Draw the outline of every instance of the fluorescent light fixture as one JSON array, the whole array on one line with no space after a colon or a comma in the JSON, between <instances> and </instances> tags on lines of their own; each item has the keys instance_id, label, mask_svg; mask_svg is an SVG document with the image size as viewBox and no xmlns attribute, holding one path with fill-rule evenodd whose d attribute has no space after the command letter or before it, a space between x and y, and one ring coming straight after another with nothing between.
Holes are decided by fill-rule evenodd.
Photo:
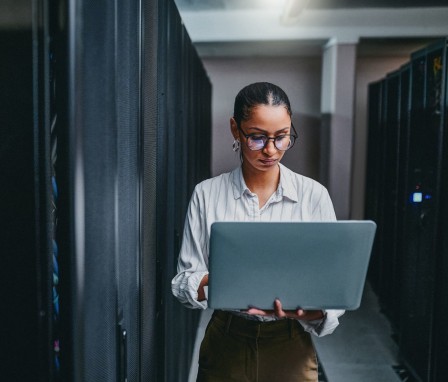
<instances>
[{"instance_id":1,"label":"fluorescent light fixture","mask_svg":"<svg viewBox=\"0 0 448 382\"><path fill-rule=\"evenodd\" d=\"M290 24L298 21L301 15L304 10L309 4L311 0L286 0L284 5L282 14L281 18L281 22L285 24Z\"/></svg>"}]
</instances>

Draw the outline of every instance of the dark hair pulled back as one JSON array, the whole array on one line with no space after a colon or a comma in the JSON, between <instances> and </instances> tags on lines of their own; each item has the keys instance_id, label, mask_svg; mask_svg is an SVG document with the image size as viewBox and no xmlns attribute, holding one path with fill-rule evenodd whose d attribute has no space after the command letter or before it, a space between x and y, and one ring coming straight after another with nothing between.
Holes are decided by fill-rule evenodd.
<instances>
[{"instance_id":1,"label":"dark hair pulled back","mask_svg":"<svg viewBox=\"0 0 448 382\"><path fill-rule=\"evenodd\" d=\"M265 82L259 82L248 85L239 91L235 99L234 108L234 119L239 126L241 122L250 118L251 110L255 107L259 105L284 106L290 116L292 116L291 106L287 95L281 88L271 83Z\"/></svg>"}]
</instances>

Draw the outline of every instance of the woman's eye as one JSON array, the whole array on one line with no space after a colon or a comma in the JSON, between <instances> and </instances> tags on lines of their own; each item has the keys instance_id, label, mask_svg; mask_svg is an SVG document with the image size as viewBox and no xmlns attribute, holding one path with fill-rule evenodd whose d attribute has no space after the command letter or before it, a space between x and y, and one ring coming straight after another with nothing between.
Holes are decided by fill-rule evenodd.
<instances>
[{"instance_id":1,"label":"woman's eye","mask_svg":"<svg viewBox=\"0 0 448 382\"><path fill-rule=\"evenodd\" d=\"M263 135L255 135L251 136L251 139L257 141L263 141L265 140L265 136Z\"/></svg>"},{"instance_id":2,"label":"woman's eye","mask_svg":"<svg viewBox=\"0 0 448 382\"><path fill-rule=\"evenodd\" d=\"M286 135L280 135L275 138L277 140L275 141L280 141L286 138L288 136Z\"/></svg>"}]
</instances>

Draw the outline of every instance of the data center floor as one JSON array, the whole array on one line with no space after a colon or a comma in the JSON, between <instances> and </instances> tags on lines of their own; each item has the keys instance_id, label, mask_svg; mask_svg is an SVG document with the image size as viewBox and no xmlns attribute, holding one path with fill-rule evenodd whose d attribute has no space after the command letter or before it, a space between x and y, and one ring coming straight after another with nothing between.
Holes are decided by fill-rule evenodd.
<instances>
[{"instance_id":1,"label":"data center floor","mask_svg":"<svg viewBox=\"0 0 448 382\"><path fill-rule=\"evenodd\" d=\"M396 369L399 364L397 352L398 348L391 336L390 324L380 310L376 296L368 284L366 284L361 306L358 310L345 313L340 319L340 325L332 335L319 338L315 338L315 344L320 361L325 373L326 381L331 382L398 382L402 380L397 374ZM202 314L198 330L190 374L189 382L196 381L198 351L207 324L212 314L212 310L206 310Z\"/></svg>"}]
</instances>

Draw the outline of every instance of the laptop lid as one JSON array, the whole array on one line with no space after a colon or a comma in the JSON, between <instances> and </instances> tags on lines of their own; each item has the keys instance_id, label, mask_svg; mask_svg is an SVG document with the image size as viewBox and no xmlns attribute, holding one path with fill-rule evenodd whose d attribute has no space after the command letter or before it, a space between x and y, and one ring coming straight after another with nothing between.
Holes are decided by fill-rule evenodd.
<instances>
[{"instance_id":1,"label":"laptop lid","mask_svg":"<svg viewBox=\"0 0 448 382\"><path fill-rule=\"evenodd\" d=\"M360 305L376 228L376 224L371 221L338 221L334 222L216 222L212 224L210 241L208 301L209 307L216 309L246 309L253 307L264 309L272 309L274 300L279 297L285 310L304 309L339 309L352 310L357 309Z\"/></svg>"}]
</instances>

